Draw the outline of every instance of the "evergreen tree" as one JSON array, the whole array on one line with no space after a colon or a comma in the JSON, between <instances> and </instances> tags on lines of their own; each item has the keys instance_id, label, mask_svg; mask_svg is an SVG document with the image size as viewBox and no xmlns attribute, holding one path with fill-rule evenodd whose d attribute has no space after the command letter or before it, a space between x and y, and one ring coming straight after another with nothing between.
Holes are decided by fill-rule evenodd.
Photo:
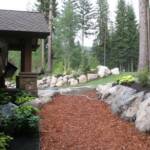
<instances>
[{"instance_id":1,"label":"evergreen tree","mask_svg":"<svg viewBox=\"0 0 150 150\"><path fill-rule=\"evenodd\" d=\"M136 19L134 11L132 6L130 5L128 5L127 8L127 16L126 25L127 33L126 31L127 35L127 44L126 42L127 48L127 55L128 59L127 57L126 62L128 64L128 68L125 68L129 71L133 71L132 72L136 70L137 70L138 61L139 43L139 34L138 32Z\"/></svg>"},{"instance_id":2,"label":"evergreen tree","mask_svg":"<svg viewBox=\"0 0 150 150\"><path fill-rule=\"evenodd\" d=\"M136 20L134 10L133 12L133 7L130 5L126 5L125 1L123 0L119 0L118 3L116 21L116 29L113 40L113 47L112 60L114 60L113 64L118 65L116 66L120 67L120 70L131 71L135 70L137 67L138 49L138 33Z\"/></svg>"},{"instance_id":3,"label":"evergreen tree","mask_svg":"<svg viewBox=\"0 0 150 150\"><path fill-rule=\"evenodd\" d=\"M119 0L118 3L117 11L116 22L116 31L115 42L115 46L114 50L117 52L114 54L118 54L115 56L116 60L116 64L121 70L125 69L126 63L126 59L124 58L127 58L127 47L126 43L127 38L126 21L127 18L126 17L127 12L126 5L124 0Z\"/></svg>"},{"instance_id":4,"label":"evergreen tree","mask_svg":"<svg viewBox=\"0 0 150 150\"><path fill-rule=\"evenodd\" d=\"M60 40L61 38L61 49L62 53L61 57L63 61L64 67L64 71L67 72L70 70L73 53L73 50L76 48L75 43L75 39L77 32L78 25L77 18L77 13L76 15L74 1L70 0L66 0L68 1L64 1L63 5L63 9L58 20L56 24L57 24L57 33L58 37L56 37Z\"/></svg>"},{"instance_id":5,"label":"evergreen tree","mask_svg":"<svg viewBox=\"0 0 150 150\"><path fill-rule=\"evenodd\" d=\"M56 0L36 0L38 1L38 5L37 3L36 5L39 11L42 11L40 12L44 13L45 16L49 25L49 30L51 34L49 36L47 42L48 40L48 50L46 55L47 57L47 62L48 66L47 70L50 72L52 68L52 55L53 57L52 50L52 42L53 38L52 35L54 34L54 30L55 28L53 22L54 19L57 15L57 4ZM45 61L43 61L45 50L44 50L45 48L44 41L42 41L42 63ZM42 66L44 66L43 64Z\"/></svg>"},{"instance_id":6,"label":"evergreen tree","mask_svg":"<svg viewBox=\"0 0 150 150\"><path fill-rule=\"evenodd\" d=\"M109 37L108 28L108 4L107 0L98 0L97 3L98 8L97 11L97 27L96 25L97 31L97 37L95 41L95 46L97 47L95 51L99 61L100 61L101 64L106 65L106 60L107 56L106 56L108 48L108 35Z\"/></svg>"},{"instance_id":7,"label":"evergreen tree","mask_svg":"<svg viewBox=\"0 0 150 150\"><path fill-rule=\"evenodd\" d=\"M81 30L82 43L82 47L84 47L84 38L91 34L90 29L94 28L93 27L93 22L92 20L94 16L94 11L92 5L89 1L90 0L78 0L78 8L79 22L79 26Z\"/></svg>"}]
</instances>

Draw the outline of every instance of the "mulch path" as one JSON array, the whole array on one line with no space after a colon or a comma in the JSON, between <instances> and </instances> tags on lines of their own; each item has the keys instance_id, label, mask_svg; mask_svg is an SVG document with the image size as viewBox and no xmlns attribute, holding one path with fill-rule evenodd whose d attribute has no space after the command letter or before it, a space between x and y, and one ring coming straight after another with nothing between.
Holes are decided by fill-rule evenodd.
<instances>
[{"instance_id":1,"label":"mulch path","mask_svg":"<svg viewBox=\"0 0 150 150\"><path fill-rule=\"evenodd\" d=\"M41 119L42 117L40 124L41 136L40 138L41 150L150 150L150 135L143 134L138 132L135 128L134 124L126 122L122 120L117 116L112 114L110 108L104 103L97 100L89 100L85 97L79 96L62 96L60 95L54 98L55 100L47 105L43 107L40 113ZM95 96L95 92L89 92L85 94L92 97Z\"/></svg>"}]
</instances>

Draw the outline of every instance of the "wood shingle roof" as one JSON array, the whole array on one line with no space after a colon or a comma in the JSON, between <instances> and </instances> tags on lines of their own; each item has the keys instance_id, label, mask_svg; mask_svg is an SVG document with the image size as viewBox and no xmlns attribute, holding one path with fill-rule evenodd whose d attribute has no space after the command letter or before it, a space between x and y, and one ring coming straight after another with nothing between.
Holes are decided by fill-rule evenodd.
<instances>
[{"instance_id":1,"label":"wood shingle roof","mask_svg":"<svg viewBox=\"0 0 150 150\"><path fill-rule=\"evenodd\" d=\"M37 35L39 34L41 36L47 36L49 34L48 25L45 19L44 15L38 12L31 12L23 11L5 10L0 10L0 34L3 33L7 32L12 33L10 32L17 33L25 33L32 34L32 33Z\"/></svg>"}]
</instances>

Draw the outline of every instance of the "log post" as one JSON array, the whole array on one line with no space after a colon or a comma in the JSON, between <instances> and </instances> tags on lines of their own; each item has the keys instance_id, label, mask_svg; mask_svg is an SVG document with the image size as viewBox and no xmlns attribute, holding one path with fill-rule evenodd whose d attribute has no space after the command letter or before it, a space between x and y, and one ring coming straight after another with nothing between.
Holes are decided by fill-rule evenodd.
<instances>
[{"instance_id":1,"label":"log post","mask_svg":"<svg viewBox=\"0 0 150 150\"><path fill-rule=\"evenodd\" d=\"M21 51L21 72L32 72L32 51L31 42L27 42L25 45L25 46Z\"/></svg>"},{"instance_id":2,"label":"log post","mask_svg":"<svg viewBox=\"0 0 150 150\"><path fill-rule=\"evenodd\" d=\"M28 91L30 93L36 96L37 96L37 75L36 73L32 73L32 40L28 42L26 42L25 46L21 51L21 72L20 72L18 77L17 78L17 88Z\"/></svg>"}]
</instances>

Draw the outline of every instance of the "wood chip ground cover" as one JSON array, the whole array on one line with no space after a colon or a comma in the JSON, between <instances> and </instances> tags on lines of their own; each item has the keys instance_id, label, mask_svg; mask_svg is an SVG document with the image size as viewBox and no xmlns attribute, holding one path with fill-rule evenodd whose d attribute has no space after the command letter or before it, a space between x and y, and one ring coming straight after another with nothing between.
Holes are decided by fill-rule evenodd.
<instances>
[{"instance_id":1,"label":"wood chip ground cover","mask_svg":"<svg viewBox=\"0 0 150 150\"><path fill-rule=\"evenodd\" d=\"M140 133L136 130L133 124L126 122L115 115L112 114L110 108L104 103L97 100L90 100L85 97L81 96L62 96L60 95L56 97L55 96L54 101L44 106L41 111L40 114L41 117L40 126L41 137L40 138L41 150L150 150L150 135L146 134ZM89 92L85 94L90 97L94 97L96 92Z\"/></svg>"}]
</instances>

